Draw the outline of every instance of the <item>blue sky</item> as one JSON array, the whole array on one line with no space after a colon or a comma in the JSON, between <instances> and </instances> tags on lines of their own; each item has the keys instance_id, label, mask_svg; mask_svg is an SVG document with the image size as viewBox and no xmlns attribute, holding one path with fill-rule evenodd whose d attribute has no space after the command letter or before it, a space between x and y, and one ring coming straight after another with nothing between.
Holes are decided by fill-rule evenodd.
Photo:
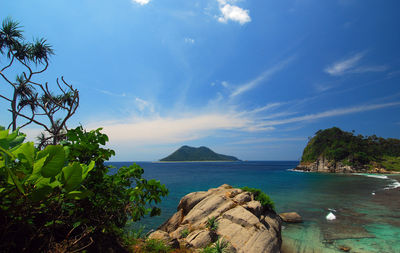
<instances>
[{"instance_id":1,"label":"blue sky","mask_svg":"<svg viewBox=\"0 0 400 253\"><path fill-rule=\"evenodd\" d=\"M217 152L236 156L246 160L295 160L300 158L307 141L317 130L337 126L345 130L367 135L400 138L400 49L399 16L400 2L396 0L377 1L365 0L287 0L275 1L237 0L123 0L116 1L92 0L73 1L26 0L3 1L0 11L1 19L10 16L22 24L27 39L44 36L53 45L56 55L51 58L51 65L42 78L53 82L57 76L63 75L67 81L80 90L81 106L70 122L70 127L80 124L89 129L103 127L110 138L110 147L116 150L116 161L158 160L183 145L208 146ZM1 125L8 125L10 117L3 109L0 118ZM38 132L38 127L32 126L24 130L32 137ZM2 108L8 107L2 102Z\"/></svg>"}]
</instances>

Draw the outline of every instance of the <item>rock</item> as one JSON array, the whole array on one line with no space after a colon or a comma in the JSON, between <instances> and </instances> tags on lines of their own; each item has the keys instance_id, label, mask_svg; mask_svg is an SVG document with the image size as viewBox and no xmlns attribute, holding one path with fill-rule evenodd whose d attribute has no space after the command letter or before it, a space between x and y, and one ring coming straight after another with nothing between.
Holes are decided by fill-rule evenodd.
<instances>
[{"instance_id":1,"label":"rock","mask_svg":"<svg viewBox=\"0 0 400 253\"><path fill-rule=\"evenodd\" d=\"M167 232L159 230L156 230L156 231L150 234L148 238L151 239L161 240L162 241L167 245L171 246L173 248L178 248L180 247L179 242L176 238L171 238Z\"/></svg>"},{"instance_id":2,"label":"rock","mask_svg":"<svg viewBox=\"0 0 400 253\"><path fill-rule=\"evenodd\" d=\"M244 204L242 203L248 202L252 200L251 195L252 194L248 192L244 192L242 193L241 193L233 198L233 201L238 203L240 204Z\"/></svg>"},{"instance_id":3,"label":"rock","mask_svg":"<svg viewBox=\"0 0 400 253\"><path fill-rule=\"evenodd\" d=\"M193 246L191 247L198 248L203 248L207 246L212 243L215 239L215 235L214 237L211 232L206 230L198 230L189 234L185 240L187 240L185 241Z\"/></svg>"},{"instance_id":4,"label":"rock","mask_svg":"<svg viewBox=\"0 0 400 253\"><path fill-rule=\"evenodd\" d=\"M348 173L363 172L367 172L365 168L355 168L348 165L343 164L340 162L335 162L330 160L323 156L321 156L314 162L305 163L301 163L294 169L296 170L300 170L310 172L317 172L338 173Z\"/></svg>"},{"instance_id":5,"label":"rock","mask_svg":"<svg viewBox=\"0 0 400 253\"><path fill-rule=\"evenodd\" d=\"M286 212L288 213L283 213L279 214L279 215L283 221L290 223L299 223L303 222L302 218L298 213L294 212Z\"/></svg>"},{"instance_id":6,"label":"rock","mask_svg":"<svg viewBox=\"0 0 400 253\"><path fill-rule=\"evenodd\" d=\"M181 223L183 215L183 209L181 209L177 212L169 219L163 224L160 226L159 230L161 230L165 231L169 233L176 230L179 226L180 222Z\"/></svg>"},{"instance_id":7,"label":"rock","mask_svg":"<svg viewBox=\"0 0 400 253\"><path fill-rule=\"evenodd\" d=\"M171 238L178 240L181 246L190 247L194 248L194 250L203 248L219 239L227 241L230 252L246 253L275 252L280 252L280 248L282 243L281 234L281 220L277 214L272 210L262 207L258 201L254 201L254 197L252 193L244 192L240 189L235 189L228 185L223 185L217 188L211 189L206 192L199 192L191 193L183 197L178 206L178 212L162 225L159 229L164 231ZM213 231L206 227L207 220L214 217L218 227ZM191 231L186 238L182 238L181 233L184 229Z\"/></svg>"},{"instance_id":8,"label":"rock","mask_svg":"<svg viewBox=\"0 0 400 253\"><path fill-rule=\"evenodd\" d=\"M344 245L340 246L339 245L339 250L346 252L348 252L352 249L350 247L346 246L342 246Z\"/></svg>"},{"instance_id":9,"label":"rock","mask_svg":"<svg viewBox=\"0 0 400 253\"><path fill-rule=\"evenodd\" d=\"M255 216L260 217L263 210L261 203L258 201L251 201L242 206L255 215Z\"/></svg>"}]
</instances>

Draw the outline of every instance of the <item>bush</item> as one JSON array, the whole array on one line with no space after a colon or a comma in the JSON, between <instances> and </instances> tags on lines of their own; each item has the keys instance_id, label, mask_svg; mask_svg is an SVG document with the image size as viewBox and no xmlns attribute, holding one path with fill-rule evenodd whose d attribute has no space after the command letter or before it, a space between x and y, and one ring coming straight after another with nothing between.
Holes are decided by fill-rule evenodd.
<instances>
[{"instance_id":1,"label":"bush","mask_svg":"<svg viewBox=\"0 0 400 253\"><path fill-rule=\"evenodd\" d=\"M99 129L87 132L79 127L67 132L67 140L60 145L50 145L41 151L37 150L31 142L23 143L25 136L15 131L9 135L8 130L0 129L0 223L4 224L0 229L1 236L0 247L0 252L9 251L18 252L24 250L31 252L43 252L55 250L73 251L86 249L90 251L104 251L107 247L119 248L122 241L127 222L133 222L148 214L152 216L160 214L160 209L154 206L160 202L162 197L168 194L166 187L155 180L142 179L143 169L136 164L118 169L117 173L110 175L109 168L103 163L115 154L113 150L101 148L108 140L107 136L101 133Z\"/></svg>"},{"instance_id":2,"label":"bush","mask_svg":"<svg viewBox=\"0 0 400 253\"><path fill-rule=\"evenodd\" d=\"M182 238L186 238L189 234L189 230L186 228L182 230L181 233Z\"/></svg>"},{"instance_id":3,"label":"bush","mask_svg":"<svg viewBox=\"0 0 400 253\"><path fill-rule=\"evenodd\" d=\"M216 231L218 228L218 222L216 221L216 217L210 217L212 218L207 218L206 228L207 228L212 231Z\"/></svg>"},{"instance_id":4,"label":"bush","mask_svg":"<svg viewBox=\"0 0 400 253\"><path fill-rule=\"evenodd\" d=\"M171 247L165 244L163 241L155 239L150 239L146 240L142 248L146 253L167 253L171 251Z\"/></svg>"},{"instance_id":5,"label":"bush","mask_svg":"<svg viewBox=\"0 0 400 253\"><path fill-rule=\"evenodd\" d=\"M275 210L275 206L274 203L267 194L266 194L259 189L254 188L250 188L246 186L239 189L252 193L254 195L254 199L260 202L263 207L265 207Z\"/></svg>"}]
</instances>

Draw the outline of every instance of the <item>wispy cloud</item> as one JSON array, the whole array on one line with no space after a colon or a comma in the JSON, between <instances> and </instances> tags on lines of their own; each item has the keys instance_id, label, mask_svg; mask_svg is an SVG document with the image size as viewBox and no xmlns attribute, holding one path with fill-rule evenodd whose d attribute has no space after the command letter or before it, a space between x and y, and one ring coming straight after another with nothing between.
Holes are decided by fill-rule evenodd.
<instances>
[{"instance_id":1,"label":"wispy cloud","mask_svg":"<svg viewBox=\"0 0 400 253\"><path fill-rule=\"evenodd\" d=\"M280 120L268 121L263 122L264 126L272 126L281 125L285 124L298 122L315 120L323 118L338 116L357 113L363 112L380 109L388 107L400 106L400 102L391 102L393 103L388 103L376 104L356 106L346 108L342 108L330 110L324 112L313 114L289 118Z\"/></svg>"},{"instance_id":2,"label":"wispy cloud","mask_svg":"<svg viewBox=\"0 0 400 253\"><path fill-rule=\"evenodd\" d=\"M388 70L388 66L384 65L366 66L358 66L361 60L365 55L365 54L366 53L362 52L354 55L348 58L334 63L324 69L325 72L333 76L340 76L346 74L355 73L378 72L382 72Z\"/></svg>"},{"instance_id":3,"label":"wispy cloud","mask_svg":"<svg viewBox=\"0 0 400 253\"><path fill-rule=\"evenodd\" d=\"M307 140L307 138L301 137L271 137L269 138L251 138L231 143L233 145L248 144L261 143L280 142L286 142L299 141L303 141Z\"/></svg>"},{"instance_id":4,"label":"wispy cloud","mask_svg":"<svg viewBox=\"0 0 400 253\"><path fill-rule=\"evenodd\" d=\"M133 3L136 3L140 5L145 5L149 3L151 1L149 0L132 0Z\"/></svg>"},{"instance_id":5,"label":"wispy cloud","mask_svg":"<svg viewBox=\"0 0 400 253\"><path fill-rule=\"evenodd\" d=\"M125 93L116 93L106 90L98 89L94 89L97 91L106 95L117 97L125 97L128 95Z\"/></svg>"},{"instance_id":6,"label":"wispy cloud","mask_svg":"<svg viewBox=\"0 0 400 253\"><path fill-rule=\"evenodd\" d=\"M358 53L348 58L341 61L336 62L326 68L325 67L325 72L331 75L338 76L338 75L342 75L352 68L363 58L364 54L365 53Z\"/></svg>"},{"instance_id":7,"label":"wispy cloud","mask_svg":"<svg viewBox=\"0 0 400 253\"><path fill-rule=\"evenodd\" d=\"M135 102L139 110L139 111L143 112L147 110L151 113L154 113L154 105L148 101L147 101L139 98L135 98Z\"/></svg>"},{"instance_id":8,"label":"wispy cloud","mask_svg":"<svg viewBox=\"0 0 400 253\"><path fill-rule=\"evenodd\" d=\"M282 61L270 68L265 71L257 77L249 82L239 86L234 89L230 96L232 98L233 98L247 91L252 89L260 84L260 83L268 81L272 76L281 70L289 64L294 58L295 57L291 57L287 59L283 61Z\"/></svg>"},{"instance_id":9,"label":"wispy cloud","mask_svg":"<svg viewBox=\"0 0 400 253\"><path fill-rule=\"evenodd\" d=\"M185 37L187 38L184 38L184 42L190 44L194 44L195 43L195 39L189 37Z\"/></svg>"},{"instance_id":10,"label":"wispy cloud","mask_svg":"<svg viewBox=\"0 0 400 253\"><path fill-rule=\"evenodd\" d=\"M246 10L235 5L232 5L227 2L231 2L233 1L225 0L217 0L219 4L219 9L221 13L222 14L218 17L218 21L222 23L226 23L230 20L235 22L239 22L242 26L243 25L251 21L251 16L250 18L249 10Z\"/></svg>"},{"instance_id":11,"label":"wispy cloud","mask_svg":"<svg viewBox=\"0 0 400 253\"><path fill-rule=\"evenodd\" d=\"M167 117L141 118L133 120L123 119L125 123L115 122L103 122L100 124L104 127L104 132L108 135L113 142L130 142L140 144L155 144L178 143L186 141L198 139L209 135L219 130L230 130L253 131L253 122L247 119L241 118L231 114L225 114L213 113L215 114L191 115L184 117ZM94 126L99 125L97 121Z\"/></svg>"}]
</instances>

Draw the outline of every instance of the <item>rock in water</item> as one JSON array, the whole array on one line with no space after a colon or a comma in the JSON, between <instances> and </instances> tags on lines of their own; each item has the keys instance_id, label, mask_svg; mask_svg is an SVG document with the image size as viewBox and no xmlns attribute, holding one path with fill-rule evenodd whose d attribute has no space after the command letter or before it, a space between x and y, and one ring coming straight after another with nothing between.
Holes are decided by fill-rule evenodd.
<instances>
[{"instance_id":1,"label":"rock in water","mask_svg":"<svg viewBox=\"0 0 400 253\"><path fill-rule=\"evenodd\" d=\"M332 221L330 220L335 220L336 218L336 217L331 211L326 217L326 219Z\"/></svg>"},{"instance_id":2,"label":"rock in water","mask_svg":"<svg viewBox=\"0 0 400 253\"><path fill-rule=\"evenodd\" d=\"M170 242L174 239L177 239L182 247L190 247L194 249L204 248L217 240L224 240L228 242L228 248L229 252L247 253L270 253L280 252L282 242L281 235L281 219L269 206L262 206L259 202L254 200L253 194L237 189L225 184L217 188L211 189L205 192L190 193L182 198L178 206L178 212L163 224L155 233L162 234L167 233L169 237L165 236L165 240ZM207 226L208 220L214 217L216 225L213 230ZM182 232L187 229L189 233L187 237L183 238Z\"/></svg>"},{"instance_id":3,"label":"rock in water","mask_svg":"<svg viewBox=\"0 0 400 253\"><path fill-rule=\"evenodd\" d=\"M291 223L300 223L302 222L302 218L298 213L294 212L289 212L287 213L283 213L279 214L279 215L284 222Z\"/></svg>"}]
</instances>

